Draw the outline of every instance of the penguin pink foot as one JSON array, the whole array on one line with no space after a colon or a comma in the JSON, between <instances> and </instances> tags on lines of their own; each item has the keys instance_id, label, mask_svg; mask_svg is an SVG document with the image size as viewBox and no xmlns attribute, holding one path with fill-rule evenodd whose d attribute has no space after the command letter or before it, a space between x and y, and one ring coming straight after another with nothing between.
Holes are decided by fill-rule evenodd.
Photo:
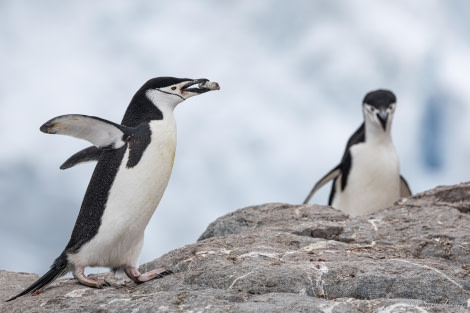
<instances>
[{"instance_id":1,"label":"penguin pink foot","mask_svg":"<svg viewBox=\"0 0 470 313\"><path fill-rule=\"evenodd\" d=\"M92 287L100 289L104 286L110 286L110 283L103 279L104 280L97 280L89 278L84 274L84 267L78 266L76 266L73 272L73 276L82 284L86 286Z\"/></svg>"},{"instance_id":2,"label":"penguin pink foot","mask_svg":"<svg viewBox=\"0 0 470 313\"><path fill-rule=\"evenodd\" d=\"M140 273L137 268L128 266L124 270L124 271L128 277L132 280L137 284L140 284L156 278L161 278L166 275L172 274L173 272L164 268L160 268L144 273Z\"/></svg>"}]
</instances>

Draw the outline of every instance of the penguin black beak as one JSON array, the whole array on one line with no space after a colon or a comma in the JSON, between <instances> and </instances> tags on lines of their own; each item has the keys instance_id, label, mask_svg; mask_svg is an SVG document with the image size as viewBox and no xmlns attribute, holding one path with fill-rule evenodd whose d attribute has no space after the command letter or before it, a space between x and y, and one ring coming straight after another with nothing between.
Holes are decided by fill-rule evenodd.
<instances>
[{"instance_id":1,"label":"penguin black beak","mask_svg":"<svg viewBox=\"0 0 470 313\"><path fill-rule=\"evenodd\" d=\"M377 113L377 118L378 118L381 125L384 131L386 130L387 120L388 122L389 115L386 111L382 111L382 110Z\"/></svg>"},{"instance_id":2,"label":"penguin black beak","mask_svg":"<svg viewBox=\"0 0 470 313\"><path fill-rule=\"evenodd\" d=\"M213 90L219 90L220 88L218 84L214 82L211 82L207 79L197 79L192 81L191 81L184 85L181 89L182 91L186 91L195 93L200 94ZM197 87L189 88L193 86L194 86L197 85Z\"/></svg>"}]
</instances>

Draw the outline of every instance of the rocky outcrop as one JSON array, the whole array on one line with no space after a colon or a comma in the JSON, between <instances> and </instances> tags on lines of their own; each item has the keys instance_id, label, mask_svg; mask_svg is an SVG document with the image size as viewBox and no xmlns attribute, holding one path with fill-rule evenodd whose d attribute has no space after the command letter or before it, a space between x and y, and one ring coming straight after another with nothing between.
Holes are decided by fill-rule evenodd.
<instances>
[{"instance_id":1,"label":"rocky outcrop","mask_svg":"<svg viewBox=\"0 0 470 313\"><path fill-rule=\"evenodd\" d=\"M129 282L113 281L113 286L98 290L81 286L72 279L59 280L38 295L23 297L11 302L0 304L0 312L333 312L470 312L470 183L455 186L440 187L399 202L392 207L366 216L352 218L327 206L309 205L295 205L275 203L244 208L222 217L210 224L198 242L172 251L153 261L142 266L143 271L162 266L174 270L174 274L137 286ZM37 275L0 271L0 297L6 299L31 283ZM112 274L99 275L112 281Z\"/></svg>"}]
</instances>

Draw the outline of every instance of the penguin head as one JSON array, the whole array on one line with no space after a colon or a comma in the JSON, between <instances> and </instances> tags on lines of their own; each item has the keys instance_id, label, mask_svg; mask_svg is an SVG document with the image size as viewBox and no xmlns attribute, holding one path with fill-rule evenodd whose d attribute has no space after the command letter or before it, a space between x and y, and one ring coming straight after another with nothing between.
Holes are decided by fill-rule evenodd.
<instances>
[{"instance_id":1,"label":"penguin head","mask_svg":"<svg viewBox=\"0 0 470 313\"><path fill-rule=\"evenodd\" d=\"M167 105L174 109L175 106L181 102L193 96L201 94L211 90L211 89L205 87L205 83L210 81L207 79L191 79L185 78L163 77L158 77L149 80L141 87L140 91L144 93L147 98L156 106Z\"/></svg>"},{"instance_id":2,"label":"penguin head","mask_svg":"<svg viewBox=\"0 0 470 313\"><path fill-rule=\"evenodd\" d=\"M214 82L210 82L206 79L195 79L166 77L158 77L149 80L138 90L131 100L122 121L122 124L133 128L143 122L153 120L164 119L164 112L172 111L180 103L190 97L207 92L207 91L220 89L219 85Z\"/></svg>"},{"instance_id":3,"label":"penguin head","mask_svg":"<svg viewBox=\"0 0 470 313\"><path fill-rule=\"evenodd\" d=\"M385 132L389 132L390 130L396 105L396 98L394 94L390 91L386 90L378 90L367 93L363 101L363 111L366 127L377 129L379 129Z\"/></svg>"}]
</instances>

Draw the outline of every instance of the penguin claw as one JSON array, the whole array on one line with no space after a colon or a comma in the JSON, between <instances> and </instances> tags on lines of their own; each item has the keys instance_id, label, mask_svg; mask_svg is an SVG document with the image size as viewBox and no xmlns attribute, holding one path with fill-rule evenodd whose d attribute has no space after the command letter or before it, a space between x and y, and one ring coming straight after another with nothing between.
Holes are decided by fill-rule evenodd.
<instances>
[{"instance_id":1,"label":"penguin claw","mask_svg":"<svg viewBox=\"0 0 470 313\"><path fill-rule=\"evenodd\" d=\"M106 286L112 286L110 285L112 284L107 281L103 279L104 280L97 280L97 283L99 287L98 288L100 289Z\"/></svg>"},{"instance_id":2,"label":"penguin claw","mask_svg":"<svg viewBox=\"0 0 470 313\"><path fill-rule=\"evenodd\" d=\"M157 276L154 278L163 278L163 277L174 273L174 272L170 270L167 270L161 273L155 275Z\"/></svg>"}]
</instances>

